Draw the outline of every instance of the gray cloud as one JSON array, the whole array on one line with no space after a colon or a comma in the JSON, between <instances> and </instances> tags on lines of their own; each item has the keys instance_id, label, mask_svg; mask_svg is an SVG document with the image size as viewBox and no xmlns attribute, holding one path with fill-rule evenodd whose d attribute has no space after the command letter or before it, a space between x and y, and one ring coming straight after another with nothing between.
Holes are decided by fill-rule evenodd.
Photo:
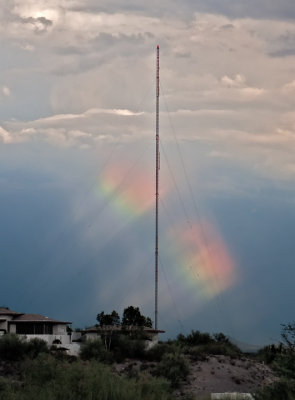
<instances>
[{"instance_id":1,"label":"gray cloud","mask_svg":"<svg viewBox=\"0 0 295 400\"><path fill-rule=\"evenodd\" d=\"M48 29L53 23L54 22L44 17L38 17L36 18L30 17L26 18L23 18L21 19L22 23L27 24L29 24L33 26L35 33L40 34L47 32Z\"/></svg>"},{"instance_id":2,"label":"gray cloud","mask_svg":"<svg viewBox=\"0 0 295 400\"><path fill-rule=\"evenodd\" d=\"M198 12L208 12L225 15L231 18L244 18L267 19L284 19L286 20L295 18L295 6L293 2L289 0L283 0L279 2L275 2L268 0L261 0L258 2L254 0L242 1L244 0L225 0L221 2L218 0L209 0L205 2L192 0L188 0L183 3L188 7L191 8Z\"/></svg>"},{"instance_id":3,"label":"gray cloud","mask_svg":"<svg viewBox=\"0 0 295 400\"><path fill-rule=\"evenodd\" d=\"M278 57L276 58L285 57L294 56L295 54L295 48L291 48L293 49L282 49L272 52L271 52L268 54L272 57Z\"/></svg>"}]
</instances>

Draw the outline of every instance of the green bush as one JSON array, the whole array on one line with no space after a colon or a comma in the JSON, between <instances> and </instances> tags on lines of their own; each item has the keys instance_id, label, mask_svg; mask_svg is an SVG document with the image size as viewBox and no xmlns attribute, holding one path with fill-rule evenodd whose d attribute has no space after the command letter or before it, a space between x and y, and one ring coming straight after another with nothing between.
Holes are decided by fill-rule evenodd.
<instances>
[{"instance_id":1,"label":"green bush","mask_svg":"<svg viewBox=\"0 0 295 400\"><path fill-rule=\"evenodd\" d=\"M295 400L295 323L290 323L292 324L283 325L282 336L284 343L280 343L278 347L271 345L267 350L272 354L272 367L280 378L280 379L271 386L259 391L256 395L256 399L263 400Z\"/></svg>"},{"instance_id":2,"label":"green bush","mask_svg":"<svg viewBox=\"0 0 295 400\"><path fill-rule=\"evenodd\" d=\"M223 355L231 357L236 357L240 355L241 351L236 346L229 342L230 343L211 343L207 345L198 346L197 349L202 353L204 353L208 355Z\"/></svg>"},{"instance_id":3,"label":"green bush","mask_svg":"<svg viewBox=\"0 0 295 400\"><path fill-rule=\"evenodd\" d=\"M19 336L12 334L5 334L7 335L3 335L0 339L0 359L11 361L17 361L23 359L27 351L27 343L19 338Z\"/></svg>"},{"instance_id":4,"label":"green bush","mask_svg":"<svg viewBox=\"0 0 295 400\"><path fill-rule=\"evenodd\" d=\"M146 352L146 358L150 361L160 361L165 354L179 352L180 350L174 343L168 344L170 343L159 343L154 346L148 350Z\"/></svg>"},{"instance_id":5,"label":"green bush","mask_svg":"<svg viewBox=\"0 0 295 400\"><path fill-rule=\"evenodd\" d=\"M193 331L188 335L186 336L182 334L178 335L176 343L183 349L184 353L191 355L194 359L199 360L206 359L208 355L224 355L232 357L238 357L241 353L240 349L235 345L222 333L215 333L212 338L209 333L202 333L198 331Z\"/></svg>"},{"instance_id":6,"label":"green bush","mask_svg":"<svg viewBox=\"0 0 295 400\"><path fill-rule=\"evenodd\" d=\"M23 364L22 386L12 386L5 383L1 384L0 400L62 400L66 399L75 400L172 400L168 382L162 379L157 379L145 374L140 375L137 380L119 377L111 372L108 366L103 365L95 361L82 361L78 359L72 363L55 359L51 354L43 354L32 360L27 359Z\"/></svg>"},{"instance_id":7,"label":"green bush","mask_svg":"<svg viewBox=\"0 0 295 400\"><path fill-rule=\"evenodd\" d=\"M184 334L179 334L177 337L177 341L182 345L187 345L191 346L208 344L214 342L214 340L210 335L209 333L201 333L200 331L196 331L192 330L192 332L186 336L182 335Z\"/></svg>"},{"instance_id":8,"label":"green bush","mask_svg":"<svg viewBox=\"0 0 295 400\"><path fill-rule=\"evenodd\" d=\"M273 367L278 374L284 378L288 379L292 379L295 380L295 352L288 351L286 354L281 354L276 357L273 363Z\"/></svg>"},{"instance_id":9,"label":"green bush","mask_svg":"<svg viewBox=\"0 0 295 400\"><path fill-rule=\"evenodd\" d=\"M82 346L80 353L81 358L84 360L89 360L94 359L103 362L109 363L118 362L122 362L126 358L134 358L145 359L145 343L141 340L133 339L128 336L120 335L113 335L110 344L110 350L106 350L104 345L101 339L94 340L88 341L84 344Z\"/></svg>"},{"instance_id":10,"label":"green bush","mask_svg":"<svg viewBox=\"0 0 295 400\"><path fill-rule=\"evenodd\" d=\"M163 355L162 359L157 366L154 372L155 376L161 376L167 379L171 382L171 386L175 388L179 386L181 382L185 380L189 373L189 364L187 360L184 355L177 353L169 353Z\"/></svg>"},{"instance_id":11,"label":"green bush","mask_svg":"<svg viewBox=\"0 0 295 400\"><path fill-rule=\"evenodd\" d=\"M275 359L281 352L282 350L282 346L268 345L266 346L265 346L258 351L256 358L261 361L266 363L267 364L272 364L272 363Z\"/></svg>"},{"instance_id":12,"label":"green bush","mask_svg":"<svg viewBox=\"0 0 295 400\"><path fill-rule=\"evenodd\" d=\"M254 397L257 400L295 400L295 381L293 380L287 380L283 379L277 382L276 382L272 385L261 390L256 393Z\"/></svg>"},{"instance_id":13,"label":"green bush","mask_svg":"<svg viewBox=\"0 0 295 400\"><path fill-rule=\"evenodd\" d=\"M26 343L26 354L31 358L35 358L41 353L48 353L49 351L47 343L43 340L38 338L34 338Z\"/></svg>"},{"instance_id":14,"label":"green bush","mask_svg":"<svg viewBox=\"0 0 295 400\"><path fill-rule=\"evenodd\" d=\"M27 341L14 334L6 334L0 338L0 359L8 361L18 361L24 359L25 357L34 358L41 353L48 353L48 347L46 342L42 340L37 338Z\"/></svg>"},{"instance_id":15,"label":"green bush","mask_svg":"<svg viewBox=\"0 0 295 400\"><path fill-rule=\"evenodd\" d=\"M95 360L109 363L113 362L113 354L106 350L104 345L101 340L102 339L97 339L95 340L89 340L82 344L82 346L80 352L80 356L82 360Z\"/></svg>"},{"instance_id":16,"label":"green bush","mask_svg":"<svg viewBox=\"0 0 295 400\"><path fill-rule=\"evenodd\" d=\"M143 359L146 357L145 346L144 341L136 339L129 338L128 336L120 335L118 335L116 339L115 341L114 339L113 350L116 361L124 360L122 359L127 358L134 358ZM119 357L120 359L117 358Z\"/></svg>"},{"instance_id":17,"label":"green bush","mask_svg":"<svg viewBox=\"0 0 295 400\"><path fill-rule=\"evenodd\" d=\"M34 384L38 386L42 386L48 382L52 381L52 380L56 379L57 373L58 360L53 357L49 354L41 354L32 360L28 359L23 362L21 371L24 378L27 382L34 382Z\"/></svg>"}]
</instances>

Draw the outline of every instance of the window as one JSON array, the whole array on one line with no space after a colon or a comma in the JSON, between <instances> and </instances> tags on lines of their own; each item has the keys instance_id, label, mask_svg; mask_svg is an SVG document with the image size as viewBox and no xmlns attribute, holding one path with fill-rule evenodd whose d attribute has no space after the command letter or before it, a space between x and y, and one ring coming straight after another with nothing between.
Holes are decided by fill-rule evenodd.
<instances>
[{"instance_id":1,"label":"window","mask_svg":"<svg viewBox=\"0 0 295 400\"><path fill-rule=\"evenodd\" d=\"M47 334L51 334L53 333L53 329L51 324L41 323L19 323L21 324L16 324L16 333L19 334L28 334L26 335L33 334L38 335Z\"/></svg>"}]
</instances>

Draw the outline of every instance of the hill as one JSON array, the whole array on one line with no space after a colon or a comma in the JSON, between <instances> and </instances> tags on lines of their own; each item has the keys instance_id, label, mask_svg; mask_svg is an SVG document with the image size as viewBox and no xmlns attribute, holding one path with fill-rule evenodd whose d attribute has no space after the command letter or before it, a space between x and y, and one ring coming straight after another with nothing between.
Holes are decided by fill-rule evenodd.
<instances>
[{"instance_id":1,"label":"hill","mask_svg":"<svg viewBox=\"0 0 295 400\"><path fill-rule=\"evenodd\" d=\"M211 392L255 392L272 384L278 380L270 367L263 362L264 354L255 357L243 353L222 334L212 336L195 331L187 336L179 335L177 340L161 343L149 350L145 349L141 338L131 337L113 337L111 349L107 350L102 340L87 342L82 346L81 357L70 357L53 347L49 350L45 343L39 340L24 342L14 335L6 335L0 338L0 399L11 400L56 400L66 398L73 400L109 400L139 400L208 399Z\"/></svg>"}]
</instances>

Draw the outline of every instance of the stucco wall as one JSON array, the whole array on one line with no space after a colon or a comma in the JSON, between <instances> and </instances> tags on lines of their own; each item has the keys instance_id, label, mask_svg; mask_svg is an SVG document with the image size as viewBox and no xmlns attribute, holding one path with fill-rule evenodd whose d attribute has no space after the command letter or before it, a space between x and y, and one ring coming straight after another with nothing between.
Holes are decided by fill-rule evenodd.
<instances>
[{"instance_id":1,"label":"stucco wall","mask_svg":"<svg viewBox=\"0 0 295 400\"><path fill-rule=\"evenodd\" d=\"M35 338L46 341L47 342L50 347L56 339L60 341L62 345L67 345L71 343L71 339L70 335L42 335L35 335L31 334L33 335L19 335L19 336L24 338L27 340L31 340Z\"/></svg>"},{"instance_id":2,"label":"stucco wall","mask_svg":"<svg viewBox=\"0 0 295 400\"><path fill-rule=\"evenodd\" d=\"M54 325L53 328L53 335L63 335L67 334L66 325Z\"/></svg>"},{"instance_id":3,"label":"stucco wall","mask_svg":"<svg viewBox=\"0 0 295 400\"><path fill-rule=\"evenodd\" d=\"M0 322L0 329L5 329L6 333L8 330L8 321L12 320L13 317L10 315L1 315L0 319L5 319L5 321Z\"/></svg>"}]
</instances>

